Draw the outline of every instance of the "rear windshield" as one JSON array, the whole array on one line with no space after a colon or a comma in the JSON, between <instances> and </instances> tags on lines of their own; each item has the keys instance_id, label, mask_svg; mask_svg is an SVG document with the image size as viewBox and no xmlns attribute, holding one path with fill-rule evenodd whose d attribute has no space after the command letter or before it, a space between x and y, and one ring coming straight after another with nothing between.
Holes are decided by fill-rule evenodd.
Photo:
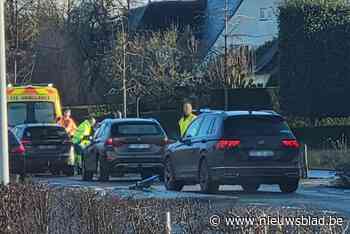
<instances>
[{"instance_id":1,"label":"rear windshield","mask_svg":"<svg viewBox=\"0 0 350 234\"><path fill-rule=\"evenodd\" d=\"M112 137L126 136L141 135L162 135L163 133L161 129L157 124L151 123L123 123L121 124L116 124L112 125L112 127L111 131Z\"/></svg>"},{"instance_id":2,"label":"rear windshield","mask_svg":"<svg viewBox=\"0 0 350 234\"><path fill-rule=\"evenodd\" d=\"M291 131L287 124L282 119L278 118L257 118L248 117L246 118L230 118L225 120L224 127L224 134L226 137L239 136L271 136L278 135L282 133L291 133Z\"/></svg>"},{"instance_id":3,"label":"rear windshield","mask_svg":"<svg viewBox=\"0 0 350 234\"><path fill-rule=\"evenodd\" d=\"M55 139L64 140L69 138L69 137L64 128L56 127L29 127L31 128L27 128L24 134L23 138L25 139L36 140L51 139Z\"/></svg>"},{"instance_id":4,"label":"rear windshield","mask_svg":"<svg viewBox=\"0 0 350 234\"><path fill-rule=\"evenodd\" d=\"M8 135L9 145L13 146L18 145L19 145L19 143L17 139L11 131L10 130L8 131Z\"/></svg>"}]
</instances>

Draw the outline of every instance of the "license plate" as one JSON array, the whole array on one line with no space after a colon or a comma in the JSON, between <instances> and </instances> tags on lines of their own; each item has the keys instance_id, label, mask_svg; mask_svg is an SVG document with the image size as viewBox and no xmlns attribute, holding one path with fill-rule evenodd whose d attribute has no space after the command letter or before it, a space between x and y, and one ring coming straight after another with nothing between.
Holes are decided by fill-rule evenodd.
<instances>
[{"instance_id":1,"label":"license plate","mask_svg":"<svg viewBox=\"0 0 350 234\"><path fill-rule=\"evenodd\" d=\"M272 151L266 151L258 150L254 150L249 152L249 156L254 157L270 157L274 156L274 152Z\"/></svg>"},{"instance_id":2,"label":"license plate","mask_svg":"<svg viewBox=\"0 0 350 234\"><path fill-rule=\"evenodd\" d=\"M146 149L150 148L150 145L148 144L130 144L129 147L129 149Z\"/></svg>"},{"instance_id":3,"label":"license plate","mask_svg":"<svg viewBox=\"0 0 350 234\"><path fill-rule=\"evenodd\" d=\"M47 150L48 149L56 149L56 146L52 145L42 145L37 147L40 149L46 150L45 149Z\"/></svg>"}]
</instances>

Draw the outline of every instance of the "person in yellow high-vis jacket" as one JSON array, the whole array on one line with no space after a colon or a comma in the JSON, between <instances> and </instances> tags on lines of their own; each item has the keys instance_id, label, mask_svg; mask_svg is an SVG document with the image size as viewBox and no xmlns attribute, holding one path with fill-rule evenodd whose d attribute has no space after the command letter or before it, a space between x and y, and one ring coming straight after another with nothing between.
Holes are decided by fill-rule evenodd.
<instances>
[{"instance_id":1,"label":"person in yellow high-vis jacket","mask_svg":"<svg viewBox=\"0 0 350 234\"><path fill-rule=\"evenodd\" d=\"M90 117L90 118L79 125L73 137L72 142L74 145L75 154L74 163L79 168L81 164L81 158L83 155L83 150L90 144L90 140L89 137L92 136L93 130L94 125L96 124L96 120L92 117Z\"/></svg>"},{"instance_id":2,"label":"person in yellow high-vis jacket","mask_svg":"<svg viewBox=\"0 0 350 234\"><path fill-rule=\"evenodd\" d=\"M185 102L183 105L183 114L182 118L178 121L181 137L183 137L188 127L191 123L196 117L197 116L192 113L192 104L189 102Z\"/></svg>"}]
</instances>

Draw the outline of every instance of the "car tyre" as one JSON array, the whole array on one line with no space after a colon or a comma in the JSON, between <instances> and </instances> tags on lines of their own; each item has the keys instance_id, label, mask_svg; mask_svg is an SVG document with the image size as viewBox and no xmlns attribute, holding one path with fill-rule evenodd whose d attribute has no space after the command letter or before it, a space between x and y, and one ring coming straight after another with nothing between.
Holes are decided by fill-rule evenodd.
<instances>
[{"instance_id":1,"label":"car tyre","mask_svg":"<svg viewBox=\"0 0 350 234\"><path fill-rule=\"evenodd\" d=\"M170 158L167 158L165 163L164 172L164 183L167 190L174 191L180 191L183 189L184 185L184 184L177 180L176 179L172 163Z\"/></svg>"},{"instance_id":2,"label":"car tyre","mask_svg":"<svg viewBox=\"0 0 350 234\"><path fill-rule=\"evenodd\" d=\"M105 182L109 181L110 175L108 167L107 167L103 161L99 160L99 181L104 182Z\"/></svg>"},{"instance_id":3,"label":"car tyre","mask_svg":"<svg viewBox=\"0 0 350 234\"><path fill-rule=\"evenodd\" d=\"M241 185L244 191L244 192L251 193L256 193L260 186L260 184L254 183L245 183L247 184L243 184Z\"/></svg>"},{"instance_id":4,"label":"car tyre","mask_svg":"<svg viewBox=\"0 0 350 234\"><path fill-rule=\"evenodd\" d=\"M55 176L59 176L61 173L62 172L58 169L56 168L51 168L50 170L51 174Z\"/></svg>"},{"instance_id":5,"label":"car tyre","mask_svg":"<svg viewBox=\"0 0 350 234\"><path fill-rule=\"evenodd\" d=\"M65 175L70 177L75 175L75 167L73 166L66 166L66 167L63 171L63 172Z\"/></svg>"},{"instance_id":6,"label":"car tyre","mask_svg":"<svg viewBox=\"0 0 350 234\"><path fill-rule=\"evenodd\" d=\"M212 180L206 159L203 159L200 164L199 171L199 178L200 188L202 193L214 193L218 192L219 188L219 184L216 182Z\"/></svg>"},{"instance_id":7,"label":"car tyre","mask_svg":"<svg viewBox=\"0 0 350 234\"><path fill-rule=\"evenodd\" d=\"M280 190L284 193L292 193L296 192L297 188L298 190L299 180L297 179L293 179L295 180L286 180L282 182L279 184Z\"/></svg>"}]
</instances>

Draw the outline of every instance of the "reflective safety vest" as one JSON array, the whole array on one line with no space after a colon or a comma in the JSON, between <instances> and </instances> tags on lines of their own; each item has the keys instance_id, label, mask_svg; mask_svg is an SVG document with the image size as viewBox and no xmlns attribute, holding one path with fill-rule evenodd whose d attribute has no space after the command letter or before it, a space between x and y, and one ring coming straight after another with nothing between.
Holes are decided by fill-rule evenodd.
<instances>
[{"instance_id":1,"label":"reflective safety vest","mask_svg":"<svg viewBox=\"0 0 350 234\"><path fill-rule=\"evenodd\" d=\"M74 136L75 132L77 128L77 127L73 119L71 118L69 118L61 117L58 121L57 123L61 126L65 128L67 132L70 136Z\"/></svg>"},{"instance_id":2,"label":"reflective safety vest","mask_svg":"<svg viewBox=\"0 0 350 234\"><path fill-rule=\"evenodd\" d=\"M88 140L84 140L84 137L90 136L91 135L93 130L91 125L89 121L87 120L85 121L79 125L73 137L73 141L72 139L73 144L79 144L83 145L88 144L86 143L90 141Z\"/></svg>"},{"instance_id":3,"label":"reflective safety vest","mask_svg":"<svg viewBox=\"0 0 350 234\"><path fill-rule=\"evenodd\" d=\"M196 115L192 114L190 114L190 115L186 117L182 117L179 121L179 125L181 137L183 137L188 127L191 123L196 117Z\"/></svg>"}]
</instances>

